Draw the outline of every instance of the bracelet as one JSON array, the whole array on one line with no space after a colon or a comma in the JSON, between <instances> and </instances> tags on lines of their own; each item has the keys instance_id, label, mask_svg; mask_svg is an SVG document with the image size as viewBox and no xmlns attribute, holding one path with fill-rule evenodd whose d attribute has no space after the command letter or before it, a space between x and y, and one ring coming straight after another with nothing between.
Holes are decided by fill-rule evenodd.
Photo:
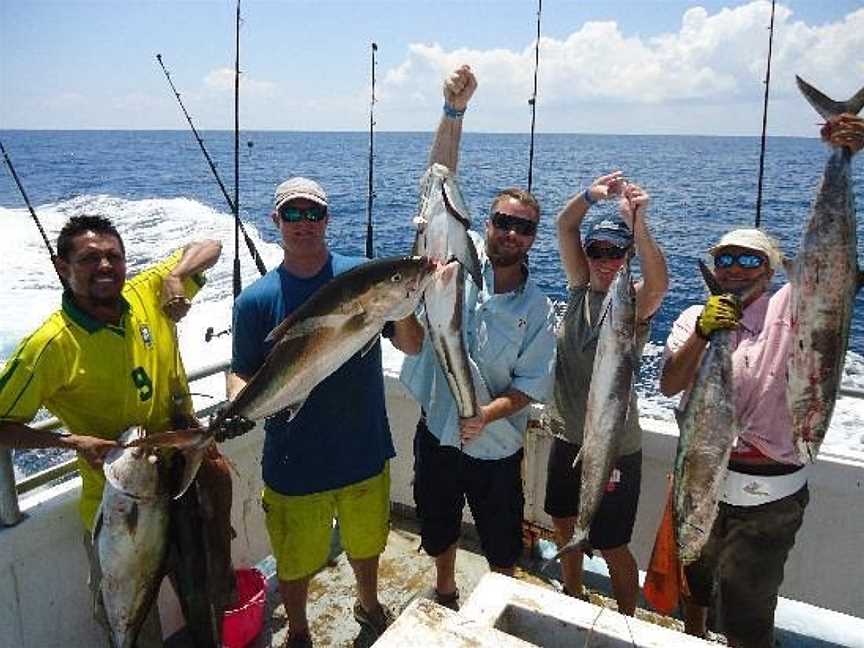
<instances>
[{"instance_id":1,"label":"bracelet","mask_svg":"<svg viewBox=\"0 0 864 648\"><path fill-rule=\"evenodd\" d=\"M583 193L582 195L585 201L589 206L589 207L592 206L598 202L598 200L594 199L591 198L589 190L591 188L586 188Z\"/></svg>"},{"instance_id":2,"label":"bracelet","mask_svg":"<svg viewBox=\"0 0 864 648\"><path fill-rule=\"evenodd\" d=\"M466 109L459 110L450 105L445 102L443 108L444 114L448 117L454 119L460 119L465 115Z\"/></svg>"}]
</instances>

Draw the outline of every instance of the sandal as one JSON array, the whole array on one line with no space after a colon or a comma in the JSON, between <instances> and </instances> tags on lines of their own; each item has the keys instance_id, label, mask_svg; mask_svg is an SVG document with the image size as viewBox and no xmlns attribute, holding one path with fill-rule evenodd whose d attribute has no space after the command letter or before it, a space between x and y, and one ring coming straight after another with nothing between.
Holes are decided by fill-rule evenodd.
<instances>
[{"instance_id":1,"label":"sandal","mask_svg":"<svg viewBox=\"0 0 864 648\"><path fill-rule=\"evenodd\" d=\"M459 591L458 588L449 594L440 594L436 588L434 591L434 597L437 604L455 611L459 611Z\"/></svg>"},{"instance_id":2,"label":"sandal","mask_svg":"<svg viewBox=\"0 0 864 648\"><path fill-rule=\"evenodd\" d=\"M376 638L383 634L388 626L393 622L393 615L388 608L380 604L377 611L373 613L366 611L359 600L355 604L353 610L354 618L359 624L373 633Z\"/></svg>"}]
</instances>

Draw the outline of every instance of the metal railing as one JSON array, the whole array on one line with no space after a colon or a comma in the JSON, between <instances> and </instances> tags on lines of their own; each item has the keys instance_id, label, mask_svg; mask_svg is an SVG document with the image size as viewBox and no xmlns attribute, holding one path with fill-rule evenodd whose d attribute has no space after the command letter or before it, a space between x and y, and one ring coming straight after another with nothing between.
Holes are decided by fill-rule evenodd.
<instances>
[{"instance_id":1,"label":"metal railing","mask_svg":"<svg viewBox=\"0 0 864 648\"><path fill-rule=\"evenodd\" d=\"M68 460L29 476L17 483L15 481L11 448L0 447L0 526L13 526L22 519L18 502L18 497L56 480L66 477L76 471L77 459ZM226 371L230 365L230 361L221 361L203 367L189 374L188 379L189 383ZM42 431L49 431L61 428L63 424L57 418L53 417L30 426L34 429ZM198 411L199 415L212 410L214 406L209 406Z\"/></svg>"}]
</instances>

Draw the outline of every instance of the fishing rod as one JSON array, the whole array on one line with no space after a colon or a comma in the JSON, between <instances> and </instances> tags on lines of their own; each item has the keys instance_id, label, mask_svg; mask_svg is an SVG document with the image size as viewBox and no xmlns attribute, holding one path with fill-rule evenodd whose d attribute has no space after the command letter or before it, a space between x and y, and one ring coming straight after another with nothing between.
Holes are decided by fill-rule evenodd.
<instances>
[{"instance_id":1,"label":"fishing rod","mask_svg":"<svg viewBox=\"0 0 864 648\"><path fill-rule=\"evenodd\" d=\"M32 218L35 223L49 253L50 259L64 290L68 289L66 282L57 269L56 263L57 257L51 244L34 209L6 150L0 140L0 150L5 160L7 166L30 213Z\"/></svg>"},{"instance_id":2,"label":"fishing rod","mask_svg":"<svg viewBox=\"0 0 864 648\"><path fill-rule=\"evenodd\" d=\"M537 21L537 34L535 46L535 61L533 91L532 97L528 100L531 107L531 123L527 188L530 193L532 188L533 170L534 148L535 123L536 119L536 104L538 81L539 55L539 50L541 27L542 0L538 0Z\"/></svg>"},{"instance_id":3,"label":"fishing rod","mask_svg":"<svg viewBox=\"0 0 864 648\"><path fill-rule=\"evenodd\" d=\"M366 257L370 259L374 257L373 246L372 204L375 196L373 181L374 139L374 106L376 101L375 96L375 76L377 43L371 42L371 91L369 131L368 177L367 202Z\"/></svg>"},{"instance_id":4,"label":"fishing rod","mask_svg":"<svg viewBox=\"0 0 864 648\"><path fill-rule=\"evenodd\" d=\"M756 206L755 227L759 228L761 220L762 192L763 187L764 163L766 144L767 115L769 94L771 62L773 41L775 8L775 0L772 0L771 7L771 15L769 29L769 41L767 61L766 77L764 82L765 86L763 112L761 140Z\"/></svg>"},{"instance_id":5,"label":"fishing rod","mask_svg":"<svg viewBox=\"0 0 864 648\"><path fill-rule=\"evenodd\" d=\"M259 253L254 243L247 233L243 224L239 219L239 213L235 207L235 205L219 175L215 165L207 150L203 141L193 123L190 116L183 103L180 94L174 84L168 71L163 62L161 54L157 54L156 58L171 88L211 170L232 213L239 224L240 229L243 235L248 249L261 275L266 274L267 270Z\"/></svg>"},{"instance_id":6,"label":"fishing rod","mask_svg":"<svg viewBox=\"0 0 864 648\"><path fill-rule=\"evenodd\" d=\"M235 38L235 64L234 87L234 205L235 209L234 214L235 218L234 239L235 253L233 267L233 297L235 302L242 289L241 272L239 254L240 245L239 238L240 219L239 214L240 205L239 198L239 79L240 75L239 62L240 40L239 34L241 17L240 10L240 4L241 0L237 0L236 7Z\"/></svg>"}]
</instances>

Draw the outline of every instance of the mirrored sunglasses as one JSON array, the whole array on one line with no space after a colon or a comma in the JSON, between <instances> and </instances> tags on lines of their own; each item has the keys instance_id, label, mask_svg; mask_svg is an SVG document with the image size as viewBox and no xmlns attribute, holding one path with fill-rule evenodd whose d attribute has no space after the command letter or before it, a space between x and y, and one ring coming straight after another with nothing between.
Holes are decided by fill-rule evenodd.
<instances>
[{"instance_id":1,"label":"mirrored sunglasses","mask_svg":"<svg viewBox=\"0 0 864 648\"><path fill-rule=\"evenodd\" d=\"M327 209L317 205L306 209L302 209L291 206L284 206L279 211L280 218L285 222L290 223L296 223L305 220L312 222L319 222L327 217Z\"/></svg>"},{"instance_id":2,"label":"mirrored sunglasses","mask_svg":"<svg viewBox=\"0 0 864 648\"><path fill-rule=\"evenodd\" d=\"M744 253L736 255L729 253L723 253L714 257L714 264L716 268L728 269L736 264L740 267L746 269L753 269L761 267L767 260L761 255L750 253Z\"/></svg>"},{"instance_id":3,"label":"mirrored sunglasses","mask_svg":"<svg viewBox=\"0 0 864 648\"><path fill-rule=\"evenodd\" d=\"M531 220L499 212L495 212L491 217L491 222L496 229L506 232L513 231L518 234L524 236L533 236L537 230L537 223Z\"/></svg>"},{"instance_id":4,"label":"mirrored sunglasses","mask_svg":"<svg viewBox=\"0 0 864 648\"><path fill-rule=\"evenodd\" d=\"M627 253L629 248L627 248L616 246L608 246L590 245L585 251L587 256L592 259L622 259Z\"/></svg>"}]
</instances>

